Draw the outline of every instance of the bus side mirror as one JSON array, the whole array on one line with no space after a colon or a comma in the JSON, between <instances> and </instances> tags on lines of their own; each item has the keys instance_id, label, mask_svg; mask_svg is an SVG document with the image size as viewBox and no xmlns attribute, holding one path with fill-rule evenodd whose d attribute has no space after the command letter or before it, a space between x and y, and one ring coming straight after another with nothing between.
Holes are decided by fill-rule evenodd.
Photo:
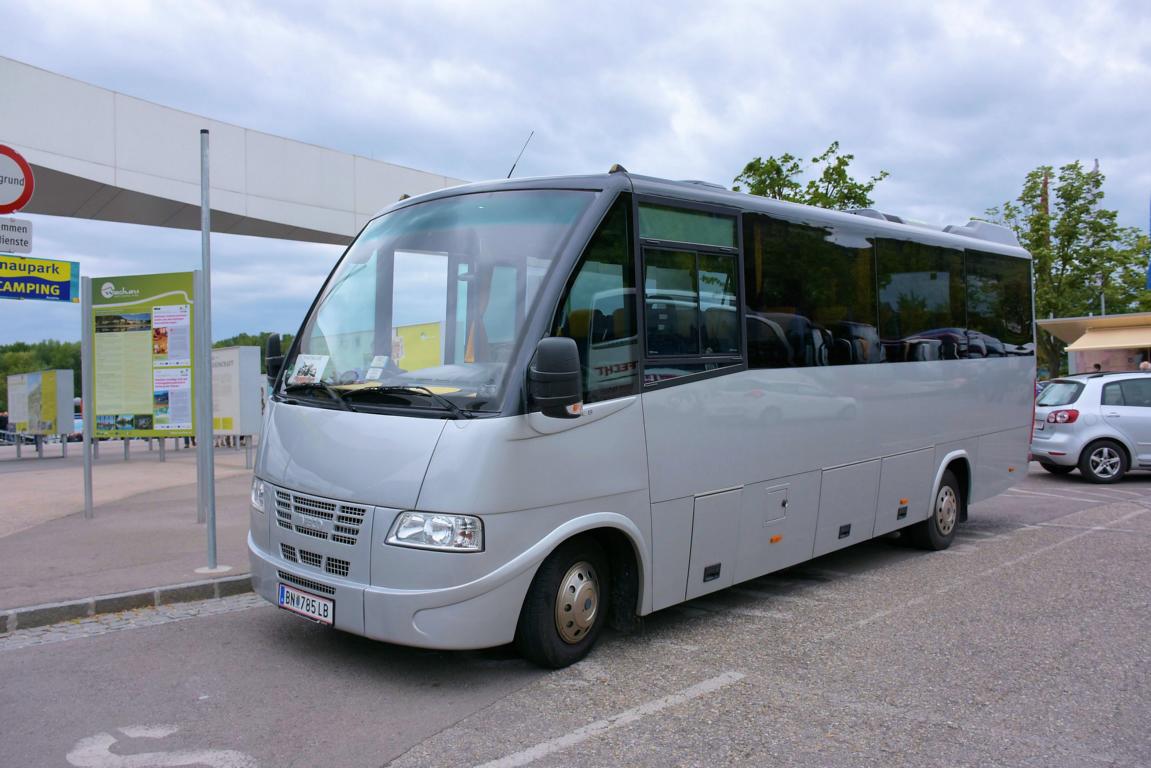
<instances>
[{"instance_id":1,"label":"bus side mirror","mask_svg":"<svg viewBox=\"0 0 1151 768\"><path fill-rule=\"evenodd\" d=\"M281 347L281 338L279 334L271 334L266 341L266 352L265 357L266 375L269 380L274 381L278 378L284 360Z\"/></svg>"},{"instance_id":2,"label":"bus side mirror","mask_svg":"<svg viewBox=\"0 0 1151 768\"><path fill-rule=\"evenodd\" d=\"M582 380L578 348L574 339L563 337L548 337L540 340L528 369L528 392L531 404L539 407L543 415L555 418L577 418L582 410Z\"/></svg>"}]
</instances>

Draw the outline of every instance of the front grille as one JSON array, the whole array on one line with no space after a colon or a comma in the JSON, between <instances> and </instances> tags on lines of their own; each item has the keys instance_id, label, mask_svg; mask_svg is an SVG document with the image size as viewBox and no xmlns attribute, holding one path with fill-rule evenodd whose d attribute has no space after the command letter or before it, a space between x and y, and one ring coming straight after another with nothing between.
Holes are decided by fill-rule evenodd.
<instances>
[{"instance_id":1,"label":"front grille","mask_svg":"<svg viewBox=\"0 0 1151 768\"><path fill-rule=\"evenodd\" d=\"M311 580L282 570L278 570L278 575L281 580L309 590L329 595L334 595L336 591L334 587Z\"/></svg>"},{"instance_id":2,"label":"front grille","mask_svg":"<svg viewBox=\"0 0 1151 768\"><path fill-rule=\"evenodd\" d=\"M319 554L308 551L309 550L299 549L299 555L300 561L305 564L317 568L322 567L323 561L323 556Z\"/></svg>"},{"instance_id":3,"label":"front grille","mask_svg":"<svg viewBox=\"0 0 1151 768\"><path fill-rule=\"evenodd\" d=\"M298 562L297 554L295 547L281 543L281 551L283 559L293 562Z\"/></svg>"},{"instance_id":4,"label":"front grille","mask_svg":"<svg viewBox=\"0 0 1151 768\"><path fill-rule=\"evenodd\" d=\"M281 489L275 489L276 520L280 526L317 539L328 539L342 545L353 546L357 543L368 510L366 506L348 504L301 494ZM299 524L299 514L331 522L333 531L330 537L328 532L305 527Z\"/></svg>"},{"instance_id":5,"label":"front grille","mask_svg":"<svg viewBox=\"0 0 1151 768\"><path fill-rule=\"evenodd\" d=\"M345 578L348 574L350 569L350 562L342 559L328 557L325 566L325 572Z\"/></svg>"}]
</instances>

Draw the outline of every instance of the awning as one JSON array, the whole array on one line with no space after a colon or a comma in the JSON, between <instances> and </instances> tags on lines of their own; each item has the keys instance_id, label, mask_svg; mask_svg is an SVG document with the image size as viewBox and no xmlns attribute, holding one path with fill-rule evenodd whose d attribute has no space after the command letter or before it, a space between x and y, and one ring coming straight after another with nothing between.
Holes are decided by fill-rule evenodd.
<instances>
[{"instance_id":1,"label":"awning","mask_svg":"<svg viewBox=\"0 0 1151 768\"><path fill-rule=\"evenodd\" d=\"M1123 349L1141 349L1151 347L1151 326L1147 327L1130 327L1090 329L1067 347L1067 351L1077 351Z\"/></svg>"}]
</instances>

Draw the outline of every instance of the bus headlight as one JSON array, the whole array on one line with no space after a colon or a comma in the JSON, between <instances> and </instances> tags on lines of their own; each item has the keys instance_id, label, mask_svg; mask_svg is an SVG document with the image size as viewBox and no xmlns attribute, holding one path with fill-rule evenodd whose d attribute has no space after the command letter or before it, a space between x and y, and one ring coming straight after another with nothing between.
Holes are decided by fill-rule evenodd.
<instances>
[{"instance_id":1,"label":"bus headlight","mask_svg":"<svg viewBox=\"0 0 1151 768\"><path fill-rule=\"evenodd\" d=\"M251 504L259 513L264 513L265 509L264 503L265 491L265 485L263 481L257 478L253 477L251 488Z\"/></svg>"},{"instance_id":2,"label":"bus headlight","mask_svg":"<svg viewBox=\"0 0 1151 768\"><path fill-rule=\"evenodd\" d=\"M478 552L483 550L483 529L481 519L473 516L404 511L398 516L386 539L386 544L443 551Z\"/></svg>"}]
</instances>

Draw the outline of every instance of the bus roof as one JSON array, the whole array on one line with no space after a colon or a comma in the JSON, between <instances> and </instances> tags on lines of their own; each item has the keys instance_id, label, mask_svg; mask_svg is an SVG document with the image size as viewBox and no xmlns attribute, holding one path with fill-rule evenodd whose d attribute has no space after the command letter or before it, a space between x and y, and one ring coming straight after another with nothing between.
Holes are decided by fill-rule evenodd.
<instances>
[{"instance_id":1,"label":"bus roof","mask_svg":"<svg viewBox=\"0 0 1151 768\"><path fill-rule=\"evenodd\" d=\"M602 174L522 178L478 182L435 191L403 200L384 209L380 213L435 199L460 195L510 189L574 189L631 191L642 196L708 204L750 212L760 212L794 223L844 229L845 233L908 240L957 249L972 248L976 241L980 250L1027 258L1031 257L1019 244L1013 232L1007 227L973 219L962 225L938 226L909 220L873 209L857 209L853 211L839 211L783 201L730 190L718 184L693 180L677 181L633 174L614 165L612 171Z\"/></svg>"}]
</instances>

